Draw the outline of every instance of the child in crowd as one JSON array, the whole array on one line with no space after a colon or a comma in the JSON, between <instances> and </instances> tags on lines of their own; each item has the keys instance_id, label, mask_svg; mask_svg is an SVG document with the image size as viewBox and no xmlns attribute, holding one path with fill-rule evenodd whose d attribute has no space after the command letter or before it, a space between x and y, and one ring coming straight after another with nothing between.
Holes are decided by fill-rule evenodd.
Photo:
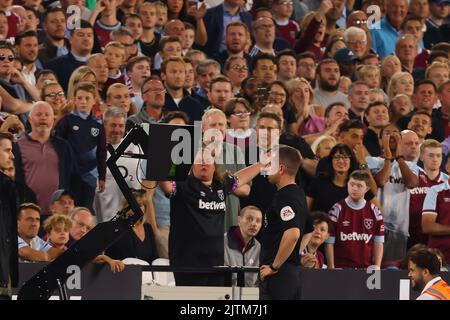
<instances>
[{"instance_id":1,"label":"child in crowd","mask_svg":"<svg viewBox=\"0 0 450 320\"><path fill-rule=\"evenodd\" d=\"M60 214L50 216L44 223L44 228L47 234L47 238L49 243L54 247L63 250L67 250L67 244L69 240L69 232L72 225L72 220L68 216Z\"/></svg>"},{"instance_id":2,"label":"child in crowd","mask_svg":"<svg viewBox=\"0 0 450 320\"><path fill-rule=\"evenodd\" d=\"M330 219L333 223L333 227L330 233L330 237L326 242L326 253L329 268L366 268L372 265L380 267L383 255L384 231L383 219L380 210L372 203L365 200L364 195L369 189L369 185L370 177L365 171L357 170L351 173L350 178L347 185L349 196L335 204L329 212Z\"/></svg>"},{"instance_id":3,"label":"child in crowd","mask_svg":"<svg viewBox=\"0 0 450 320\"><path fill-rule=\"evenodd\" d=\"M63 117L58 123L55 129L57 135L67 140L74 150L79 170L80 176L76 184L73 189L75 194L77 204L86 207L91 208L98 180L99 191L103 193L105 186L106 164L106 142L105 133L101 121L94 117L91 112L93 107L98 99L98 93L96 88L92 83L81 82L75 87L74 96L75 111Z\"/></svg>"}]
</instances>

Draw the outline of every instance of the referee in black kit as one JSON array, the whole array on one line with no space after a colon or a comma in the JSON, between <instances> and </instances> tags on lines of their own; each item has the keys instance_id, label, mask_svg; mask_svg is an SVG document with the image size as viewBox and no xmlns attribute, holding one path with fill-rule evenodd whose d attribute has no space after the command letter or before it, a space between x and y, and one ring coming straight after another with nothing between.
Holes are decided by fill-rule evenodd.
<instances>
[{"instance_id":1,"label":"referee in black kit","mask_svg":"<svg viewBox=\"0 0 450 320\"><path fill-rule=\"evenodd\" d=\"M306 204L305 195L302 189L296 185L295 180L301 161L301 156L296 149L280 144L279 151L279 169L268 177L269 182L276 185L277 191L271 205L266 213L261 239L260 270L260 300L291 300L300 299L300 264L299 249L301 237L305 234L313 231Z\"/></svg>"}]
</instances>

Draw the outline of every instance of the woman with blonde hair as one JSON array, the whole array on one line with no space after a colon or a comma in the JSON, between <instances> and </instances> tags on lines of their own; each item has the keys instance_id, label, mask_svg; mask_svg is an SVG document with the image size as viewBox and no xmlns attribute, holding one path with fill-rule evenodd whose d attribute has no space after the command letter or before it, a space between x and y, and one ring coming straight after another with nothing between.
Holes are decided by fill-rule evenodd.
<instances>
[{"instance_id":1,"label":"woman with blonde hair","mask_svg":"<svg viewBox=\"0 0 450 320\"><path fill-rule=\"evenodd\" d=\"M392 76L390 80L388 85L387 92L389 100L393 99L396 95L401 94L406 94L407 96L412 97L414 90L414 80L411 74L407 72L398 72Z\"/></svg>"},{"instance_id":2,"label":"woman with blonde hair","mask_svg":"<svg viewBox=\"0 0 450 320\"><path fill-rule=\"evenodd\" d=\"M397 56L391 55L387 55L382 61L380 70L381 72L381 85L380 87L386 91L391 78L395 73L401 72L401 63Z\"/></svg>"},{"instance_id":3,"label":"woman with blonde hair","mask_svg":"<svg viewBox=\"0 0 450 320\"><path fill-rule=\"evenodd\" d=\"M337 144L337 142L335 138L329 135L323 135L316 139L311 146L311 148L315 155L318 160L322 159L326 157L330 154L331 149Z\"/></svg>"},{"instance_id":4,"label":"woman with blonde hair","mask_svg":"<svg viewBox=\"0 0 450 320\"><path fill-rule=\"evenodd\" d=\"M314 106L310 103L313 101L313 91L309 81L304 78L296 78L287 82L286 85L290 98L291 108L295 116L295 122L289 124L288 131L293 134L301 136L321 132L325 130L325 121L322 116L324 112L323 107L319 106Z\"/></svg>"}]
</instances>

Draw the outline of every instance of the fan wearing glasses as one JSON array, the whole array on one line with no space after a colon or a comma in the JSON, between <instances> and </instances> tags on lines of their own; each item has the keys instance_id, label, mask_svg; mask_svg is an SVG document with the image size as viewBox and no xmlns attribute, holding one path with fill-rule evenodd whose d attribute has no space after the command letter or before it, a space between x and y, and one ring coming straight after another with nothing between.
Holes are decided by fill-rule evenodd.
<instances>
[{"instance_id":1,"label":"fan wearing glasses","mask_svg":"<svg viewBox=\"0 0 450 320\"><path fill-rule=\"evenodd\" d=\"M226 140L242 148L242 151L249 146L250 142L250 137L252 133L252 130L250 130L250 120L251 108L248 102L243 98L233 98L226 104L224 112L227 117L227 120L229 124L229 129L226 134Z\"/></svg>"},{"instance_id":2,"label":"fan wearing glasses","mask_svg":"<svg viewBox=\"0 0 450 320\"><path fill-rule=\"evenodd\" d=\"M31 107L30 103L25 102L29 96L26 93L25 86L32 87L29 83L25 81L19 70L14 67L14 62L16 59L14 52L11 46L7 44L0 44L0 97L2 98L3 106L2 111L18 114L30 111Z\"/></svg>"}]
</instances>

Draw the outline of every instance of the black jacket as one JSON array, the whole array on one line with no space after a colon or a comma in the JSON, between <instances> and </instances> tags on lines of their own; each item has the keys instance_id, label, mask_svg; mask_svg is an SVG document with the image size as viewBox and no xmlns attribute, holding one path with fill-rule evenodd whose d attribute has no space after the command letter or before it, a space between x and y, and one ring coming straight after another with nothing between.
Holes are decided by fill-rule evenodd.
<instances>
[{"instance_id":1,"label":"black jacket","mask_svg":"<svg viewBox=\"0 0 450 320\"><path fill-rule=\"evenodd\" d=\"M17 287L18 281L18 252L17 219L18 199L15 184L12 180L0 171L0 288L8 288L9 277L13 287Z\"/></svg>"}]
</instances>

